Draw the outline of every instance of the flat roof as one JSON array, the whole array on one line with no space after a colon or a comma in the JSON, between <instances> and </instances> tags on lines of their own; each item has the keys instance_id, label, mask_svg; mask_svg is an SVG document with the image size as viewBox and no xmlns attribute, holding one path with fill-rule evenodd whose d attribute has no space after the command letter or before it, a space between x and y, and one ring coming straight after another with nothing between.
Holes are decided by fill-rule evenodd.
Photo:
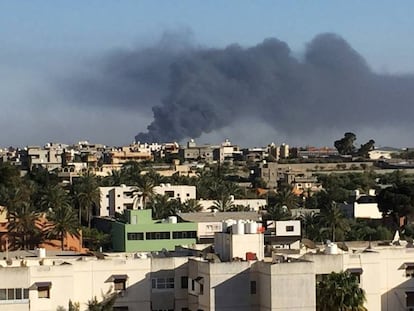
<instances>
[{"instance_id":1,"label":"flat roof","mask_svg":"<svg viewBox=\"0 0 414 311\"><path fill-rule=\"evenodd\" d=\"M198 212L196 213L182 213L178 214L182 219L186 221L197 222L219 222L232 219L233 220L246 220L261 221L261 215L256 212L215 212L217 213L211 212Z\"/></svg>"}]
</instances>

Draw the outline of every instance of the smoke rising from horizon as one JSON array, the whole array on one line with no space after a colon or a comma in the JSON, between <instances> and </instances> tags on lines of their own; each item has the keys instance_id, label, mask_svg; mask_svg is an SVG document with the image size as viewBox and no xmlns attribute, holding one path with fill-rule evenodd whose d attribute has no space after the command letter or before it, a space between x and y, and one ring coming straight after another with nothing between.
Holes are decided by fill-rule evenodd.
<instances>
[{"instance_id":1,"label":"smoke rising from horizon","mask_svg":"<svg viewBox=\"0 0 414 311\"><path fill-rule=\"evenodd\" d=\"M138 133L135 141L148 142L180 141L185 138L196 138L252 117L274 128L277 132L292 135L305 135L330 130L347 131L366 127L375 128L402 126L410 126L414 108L414 75L388 75L375 73L367 64L363 57L337 34L319 34L308 43L302 57L296 57L287 44L275 38L265 39L262 43L247 48L234 44L221 49L198 47L181 36L165 36L158 44L148 48L125 51L116 51L98 62L99 73L72 82L70 93L76 93L78 103L106 105L115 109L123 109L132 113L143 114L149 117L152 109L153 121L147 126L147 131ZM254 131L255 124L242 124Z\"/></svg>"}]
</instances>

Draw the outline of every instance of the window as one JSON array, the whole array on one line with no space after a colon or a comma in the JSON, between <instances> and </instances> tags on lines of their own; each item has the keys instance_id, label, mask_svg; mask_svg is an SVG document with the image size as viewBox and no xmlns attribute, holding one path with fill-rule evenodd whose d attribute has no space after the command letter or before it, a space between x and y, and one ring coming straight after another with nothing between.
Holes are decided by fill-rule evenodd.
<instances>
[{"instance_id":1,"label":"window","mask_svg":"<svg viewBox=\"0 0 414 311\"><path fill-rule=\"evenodd\" d=\"M170 289L174 288L174 278L153 278L152 281L152 288L155 289Z\"/></svg>"},{"instance_id":2,"label":"window","mask_svg":"<svg viewBox=\"0 0 414 311\"><path fill-rule=\"evenodd\" d=\"M113 281L114 290L119 291L127 290L126 289L126 284L128 277L128 275L126 274L115 274L117 275L112 275L104 282L108 283L112 283Z\"/></svg>"},{"instance_id":3,"label":"window","mask_svg":"<svg viewBox=\"0 0 414 311\"><path fill-rule=\"evenodd\" d=\"M293 232L294 230L294 226L286 226L286 232Z\"/></svg>"},{"instance_id":4,"label":"window","mask_svg":"<svg viewBox=\"0 0 414 311\"><path fill-rule=\"evenodd\" d=\"M182 276L181 279L181 288L183 289L187 289L188 287L188 277L186 276Z\"/></svg>"},{"instance_id":5,"label":"window","mask_svg":"<svg viewBox=\"0 0 414 311\"><path fill-rule=\"evenodd\" d=\"M171 198L173 198L175 194L175 192L173 191L165 191L165 195L166 195Z\"/></svg>"},{"instance_id":6,"label":"window","mask_svg":"<svg viewBox=\"0 0 414 311\"><path fill-rule=\"evenodd\" d=\"M50 298L50 290L52 283L50 282L36 282L28 289L32 289L37 290L38 294L38 298ZM28 296L28 292L27 294L24 290L24 297ZM25 299L27 299L26 297Z\"/></svg>"},{"instance_id":7,"label":"window","mask_svg":"<svg viewBox=\"0 0 414 311\"><path fill-rule=\"evenodd\" d=\"M38 298L50 298L50 290L49 286L40 286L42 287L38 287Z\"/></svg>"},{"instance_id":8,"label":"window","mask_svg":"<svg viewBox=\"0 0 414 311\"><path fill-rule=\"evenodd\" d=\"M191 290L194 291L195 291L195 280L191 280Z\"/></svg>"},{"instance_id":9,"label":"window","mask_svg":"<svg viewBox=\"0 0 414 311\"><path fill-rule=\"evenodd\" d=\"M118 279L114 280L114 289L117 290L125 290L126 288L126 280L122 279Z\"/></svg>"},{"instance_id":10,"label":"window","mask_svg":"<svg viewBox=\"0 0 414 311\"><path fill-rule=\"evenodd\" d=\"M200 283L199 286L199 294L202 295L204 294L204 285Z\"/></svg>"},{"instance_id":11,"label":"window","mask_svg":"<svg viewBox=\"0 0 414 311\"><path fill-rule=\"evenodd\" d=\"M133 233L128 233L127 235L127 239L130 240L144 240L144 234L141 232L137 232Z\"/></svg>"},{"instance_id":12,"label":"window","mask_svg":"<svg viewBox=\"0 0 414 311\"><path fill-rule=\"evenodd\" d=\"M22 297L22 289L20 288L16 288L15 291L15 299L18 300L24 299Z\"/></svg>"},{"instance_id":13,"label":"window","mask_svg":"<svg viewBox=\"0 0 414 311\"><path fill-rule=\"evenodd\" d=\"M256 281L250 281L250 293L252 294L256 294L257 292Z\"/></svg>"},{"instance_id":14,"label":"window","mask_svg":"<svg viewBox=\"0 0 414 311\"><path fill-rule=\"evenodd\" d=\"M406 307L409 308L414 308L414 292L405 292L406 296Z\"/></svg>"},{"instance_id":15,"label":"window","mask_svg":"<svg viewBox=\"0 0 414 311\"><path fill-rule=\"evenodd\" d=\"M354 277L355 277L358 283L360 283L361 274L363 273L363 269L361 268L350 268L345 271L349 273Z\"/></svg>"},{"instance_id":16,"label":"window","mask_svg":"<svg viewBox=\"0 0 414 311\"><path fill-rule=\"evenodd\" d=\"M186 197L190 197L190 193L188 193L187 192Z\"/></svg>"},{"instance_id":17,"label":"window","mask_svg":"<svg viewBox=\"0 0 414 311\"><path fill-rule=\"evenodd\" d=\"M28 289L18 288L0 288L0 301L9 300L27 300L29 295L28 294Z\"/></svg>"},{"instance_id":18,"label":"window","mask_svg":"<svg viewBox=\"0 0 414 311\"><path fill-rule=\"evenodd\" d=\"M7 300L7 290L5 289L0 289L0 300Z\"/></svg>"},{"instance_id":19,"label":"window","mask_svg":"<svg viewBox=\"0 0 414 311\"><path fill-rule=\"evenodd\" d=\"M9 289L7 290L8 300L14 300L15 298L15 289L13 288L14 289Z\"/></svg>"},{"instance_id":20,"label":"window","mask_svg":"<svg viewBox=\"0 0 414 311\"><path fill-rule=\"evenodd\" d=\"M155 240L166 239L170 239L171 237L170 232L147 232L146 235L146 240Z\"/></svg>"},{"instance_id":21,"label":"window","mask_svg":"<svg viewBox=\"0 0 414 311\"><path fill-rule=\"evenodd\" d=\"M405 273L406 277L414 277L414 263L404 263L403 268L405 269Z\"/></svg>"},{"instance_id":22,"label":"window","mask_svg":"<svg viewBox=\"0 0 414 311\"><path fill-rule=\"evenodd\" d=\"M181 239L196 238L197 234L196 231L179 231L177 232L173 232L173 239Z\"/></svg>"}]
</instances>

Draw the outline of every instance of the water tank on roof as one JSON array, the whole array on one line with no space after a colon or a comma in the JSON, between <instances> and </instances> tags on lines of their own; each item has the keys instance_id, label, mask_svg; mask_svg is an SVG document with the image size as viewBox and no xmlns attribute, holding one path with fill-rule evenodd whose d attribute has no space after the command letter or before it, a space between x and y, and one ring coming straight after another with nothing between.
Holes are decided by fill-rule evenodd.
<instances>
[{"instance_id":1,"label":"water tank on roof","mask_svg":"<svg viewBox=\"0 0 414 311\"><path fill-rule=\"evenodd\" d=\"M168 223L176 224L177 222L177 217L175 216L169 216L168 219Z\"/></svg>"},{"instance_id":2,"label":"water tank on roof","mask_svg":"<svg viewBox=\"0 0 414 311\"><path fill-rule=\"evenodd\" d=\"M328 244L327 245L325 249L325 253L329 255L339 254L338 253L338 247L336 243L332 243L332 242Z\"/></svg>"},{"instance_id":3,"label":"water tank on roof","mask_svg":"<svg viewBox=\"0 0 414 311\"><path fill-rule=\"evenodd\" d=\"M232 233L237 235L241 235L245 234L244 222L240 220L238 221L232 225Z\"/></svg>"},{"instance_id":4,"label":"water tank on roof","mask_svg":"<svg viewBox=\"0 0 414 311\"><path fill-rule=\"evenodd\" d=\"M41 258L45 258L46 256L46 249L44 248L38 248L37 247L36 252L37 257Z\"/></svg>"},{"instance_id":5,"label":"water tank on roof","mask_svg":"<svg viewBox=\"0 0 414 311\"><path fill-rule=\"evenodd\" d=\"M258 229L258 224L255 222L249 222L245 223L245 233L248 234L256 234Z\"/></svg>"}]
</instances>

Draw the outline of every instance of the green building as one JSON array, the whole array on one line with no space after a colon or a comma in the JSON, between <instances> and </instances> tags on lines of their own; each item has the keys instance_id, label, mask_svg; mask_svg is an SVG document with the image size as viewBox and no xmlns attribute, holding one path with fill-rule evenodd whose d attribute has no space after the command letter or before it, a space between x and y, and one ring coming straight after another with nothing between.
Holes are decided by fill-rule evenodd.
<instances>
[{"instance_id":1,"label":"green building","mask_svg":"<svg viewBox=\"0 0 414 311\"><path fill-rule=\"evenodd\" d=\"M173 216L164 221L156 220L152 220L152 212L149 208L144 210L126 210L127 216L127 223L115 222L112 225L112 244L114 251L126 252L143 251L159 251L163 249L170 250L174 250L176 245L184 245L196 243L197 231L197 224L190 222L183 222L177 223L177 218Z\"/></svg>"}]
</instances>

